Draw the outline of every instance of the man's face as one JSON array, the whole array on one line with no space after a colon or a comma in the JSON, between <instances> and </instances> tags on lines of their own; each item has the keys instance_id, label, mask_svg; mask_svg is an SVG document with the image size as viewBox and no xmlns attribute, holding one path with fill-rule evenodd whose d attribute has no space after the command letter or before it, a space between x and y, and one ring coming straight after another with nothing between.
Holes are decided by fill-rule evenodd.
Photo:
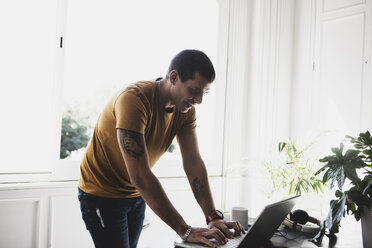
<instances>
[{"instance_id":1,"label":"man's face","mask_svg":"<svg viewBox=\"0 0 372 248\"><path fill-rule=\"evenodd\" d=\"M172 102L177 108L180 112L185 113L189 111L193 105L202 103L203 95L209 91L211 84L212 83L208 81L197 72L196 71L194 79L188 80L182 83L180 79L177 72L173 79L174 80L172 90ZM172 76L171 79L172 81Z\"/></svg>"}]
</instances>

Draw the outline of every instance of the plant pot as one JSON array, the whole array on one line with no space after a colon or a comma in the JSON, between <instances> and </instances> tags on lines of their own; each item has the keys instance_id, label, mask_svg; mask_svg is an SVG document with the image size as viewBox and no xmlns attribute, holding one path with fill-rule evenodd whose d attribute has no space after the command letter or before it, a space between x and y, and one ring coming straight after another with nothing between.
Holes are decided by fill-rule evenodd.
<instances>
[{"instance_id":1,"label":"plant pot","mask_svg":"<svg viewBox=\"0 0 372 248\"><path fill-rule=\"evenodd\" d=\"M372 230L372 210L370 210L365 206L362 207L361 219L362 231L363 243L363 247L366 248L371 248L372 246L372 234L371 236Z\"/></svg>"}]
</instances>

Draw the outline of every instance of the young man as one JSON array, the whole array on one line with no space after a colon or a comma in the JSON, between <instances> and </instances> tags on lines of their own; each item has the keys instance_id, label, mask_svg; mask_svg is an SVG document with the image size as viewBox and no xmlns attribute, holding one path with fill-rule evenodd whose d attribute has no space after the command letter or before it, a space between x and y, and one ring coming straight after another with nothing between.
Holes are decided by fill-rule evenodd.
<instances>
[{"instance_id":1,"label":"young man","mask_svg":"<svg viewBox=\"0 0 372 248\"><path fill-rule=\"evenodd\" d=\"M195 50L184 50L175 56L171 62L166 77L153 81L138 82L131 85L113 97L107 105L99 118L81 165L81 176L79 182L79 198L83 219L92 237L96 247L121 247L132 248L136 247L142 227L146 202L149 207L182 238L187 241L204 243L212 247L217 247L209 239L214 238L221 244L226 243L226 237L234 236L228 229L234 229L234 235L238 235L244 231L243 227L237 222L228 222L224 220L222 213L215 208L210 190L206 168L199 153L195 129L196 119L194 105L202 102L203 95L208 91L215 77L215 73L212 63L203 52ZM159 181L150 170L162 154L166 152L175 136L177 138L182 156L184 169L195 197L205 215L209 228L190 227L183 219L170 202Z\"/></svg>"}]
</instances>

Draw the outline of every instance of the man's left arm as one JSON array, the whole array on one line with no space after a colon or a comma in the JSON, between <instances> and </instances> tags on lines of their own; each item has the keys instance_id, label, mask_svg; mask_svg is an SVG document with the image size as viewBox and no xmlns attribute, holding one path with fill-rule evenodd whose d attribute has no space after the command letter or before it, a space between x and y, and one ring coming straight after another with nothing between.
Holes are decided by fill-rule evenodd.
<instances>
[{"instance_id":1,"label":"man's left arm","mask_svg":"<svg viewBox=\"0 0 372 248\"><path fill-rule=\"evenodd\" d=\"M210 189L207 171L204 163L200 155L196 134L194 133L189 133L185 134L177 134L177 140L179 144L182 156L184 170L186 174L191 187L195 198L200 206L206 218L214 211L216 210L213 200L212 194ZM232 238L233 236L229 229L234 229L234 233L236 236L244 232L244 228L237 222L232 222L219 219L209 221L208 228L217 228L221 230L227 237Z\"/></svg>"}]
</instances>

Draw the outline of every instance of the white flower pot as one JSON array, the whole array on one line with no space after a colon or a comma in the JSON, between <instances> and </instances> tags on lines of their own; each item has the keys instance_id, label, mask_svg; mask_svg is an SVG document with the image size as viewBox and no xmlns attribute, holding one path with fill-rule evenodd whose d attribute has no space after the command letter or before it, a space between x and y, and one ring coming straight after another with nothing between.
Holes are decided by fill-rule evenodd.
<instances>
[{"instance_id":1,"label":"white flower pot","mask_svg":"<svg viewBox=\"0 0 372 248\"><path fill-rule=\"evenodd\" d=\"M363 247L366 248L372 248L372 210L370 210L365 206L362 207L361 220L362 229L363 243Z\"/></svg>"}]
</instances>

